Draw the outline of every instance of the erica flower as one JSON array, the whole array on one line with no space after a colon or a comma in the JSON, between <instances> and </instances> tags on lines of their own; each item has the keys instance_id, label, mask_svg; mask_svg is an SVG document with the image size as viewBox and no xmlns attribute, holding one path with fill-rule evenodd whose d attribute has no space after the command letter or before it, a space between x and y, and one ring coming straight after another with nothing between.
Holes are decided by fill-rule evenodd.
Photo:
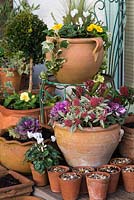
<instances>
[{"instance_id":1,"label":"erica flower","mask_svg":"<svg viewBox=\"0 0 134 200\"><path fill-rule=\"evenodd\" d=\"M67 119L65 120L64 121L65 126L71 127L72 125L72 121Z\"/></svg>"},{"instance_id":2,"label":"erica flower","mask_svg":"<svg viewBox=\"0 0 134 200\"><path fill-rule=\"evenodd\" d=\"M129 89L125 86L121 86L123 87L120 87L120 93L122 96L126 96L127 97L129 93L128 90Z\"/></svg>"},{"instance_id":3,"label":"erica flower","mask_svg":"<svg viewBox=\"0 0 134 200\"><path fill-rule=\"evenodd\" d=\"M80 104L80 100L77 98L73 99L72 105L73 104L75 106L79 106Z\"/></svg>"},{"instance_id":4,"label":"erica flower","mask_svg":"<svg viewBox=\"0 0 134 200\"><path fill-rule=\"evenodd\" d=\"M93 107L95 107L99 105L102 99L103 98L93 97L92 97L90 101L90 105Z\"/></svg>"},{"instance_id":5,"label":"erica flower","mask_svg":"<svg viewBox=\"0 0 134 200\"><path fill-rule=\"evenodd\" d=\"M21 100L27 102L31 99L30 98L28 92L23 92L22 94L21 92L20 99Z\"/></svg>"}]
</instances>

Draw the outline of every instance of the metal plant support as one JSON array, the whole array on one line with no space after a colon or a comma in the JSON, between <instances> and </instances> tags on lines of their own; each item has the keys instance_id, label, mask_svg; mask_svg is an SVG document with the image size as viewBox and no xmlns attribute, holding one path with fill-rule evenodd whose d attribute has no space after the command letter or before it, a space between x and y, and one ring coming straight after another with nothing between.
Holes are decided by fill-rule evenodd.
<instances>
[{"instance_id":1,"label":"metal plant support","mask_svg":"<svg viewBox=\"0 0 134 200\"><path fill-rule=\"evenodd\" d=\"M107 64L107 68L104 72L105 77L109 79L107 80L114 86L119 87L123 82L123 74L124 68L123 64L124 54L124 31L126 20L126 13L125 0L96 0L94 4L94 12L98 20L99 20L103 21L108 31L111 35L111 45L108 51ZM42 80L40 91L40 121L41 125L47 128L49 127L43 122L47 121L45 120L44 109L44 103L46 99L46 98L51 96L45 88L45 85L55 85L57 89L62 90L63 98L64 99L66 98L67 92L67 88L78 85L84 85L82 84L74 84L72 85L59 83L47 80ZM116 84L115 85L115 80L116 80Z\"/></svg>"},{"instance_id":2,"label":"metal plant support","mask_svg":"<svg viewBox=\"0 0 134 200\"><path fill-rule=\"evenodd\" d=\"M119 86L123 84L124 78L123 79L124 73L124 32L126 21L126 9L125 0L97 0L94 5L94 11L98 20L100 20L100 16L102 16L102 22L103 20L106 27L111 36L111 45L109 49L108 50L107 69L104 73L113 86L115 86L119 89Z\"/></svg>"}]
</instances>

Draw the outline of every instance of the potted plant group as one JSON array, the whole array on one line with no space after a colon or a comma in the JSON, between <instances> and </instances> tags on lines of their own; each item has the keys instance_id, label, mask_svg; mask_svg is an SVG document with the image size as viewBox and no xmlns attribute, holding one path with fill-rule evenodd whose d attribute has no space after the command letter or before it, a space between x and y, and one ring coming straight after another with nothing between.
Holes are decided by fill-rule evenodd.
<instances>
[{"instance_id":1,"label":"potted plant group","mask_svg":"<svg viewBox=\"0 0 134 200\"><path fill-rule=\"evenodd\" d=\"M46 63L47 71L43 77L47 78L47 74L54 74L59 82L72 84L73 83L81 83L87 80L92 78L98 71L103 61L104 49L106 50L110 44L107 32L102 22L97 20L97 18L95 14L88 4L83 0L79 0L77 3L75 0L71 0L66 4L64 4L64 8L67 4L66 12L62 19L62 23L58 23L52 13L52 16L54 20L54 25L51 29L46 31L47 35L46 40L42 43L43 47L42 46L43 51L46 55Z\"/></svg>"},{"instance_id":2,"label":"potted plant group","mask_svg":"<svg viewBox=\"0 0 134 200\"><path fill-rule=\"evenodd\" d=\"M39 120L36 118L25 116L26 117L22 117L16 125L17 126L11 127L6 131L3 134L0 138L0 160L1 164L10 169L13 170L24 173L30 173L31 171L28 163L23 161L26 159L25 158L25 152L31 147L34 142L35 144L35 139L29 139L28 134L31 133L38 135L37 131L38 132L40 132L42 131L40 126L39 124Z\"/></svg>"},{"instance_id":3,"label":"potted plant group","mask_svg":"<svg viewBox=\"0 0 134 200\"><path fill-rule=\"evenodd\" d=\"M47 27L42 20L40 20L38 16L34 14L33 13L34 10L38 8L33 5L30 6L25 0L21 0L23 1L20 1L20 5L15 10L15 14L11 15L6 24L4 36L4 40L7 42L8 46L9 53L15 53L15 54L21 51L23 52L23 55L25 59L25 61L29 68L28 67L29 77L29 82L28 91L22 91L27 93L17 94L16 93L9 95L8 93L8 100L11 104L11 101L16 101L16 98L18 103L16 108L10 107L8 111L2 104L0 107L1 114L0 115L1 118L6 117L5 119L6 123L8 120L13 121L13 124L9 124L14 126L16 122L23 116L27 115L32 115L32 117L34 112L36 117L40 116L39 115L39 95L36 96L32 90L32 79L33 65L35 64L42 63L44 60L44 56L42 53L42 48L41 43L43 42L46 35L43 31L47 29ZM27 105L24 103L27 102L28 106L22 108L22 104L23 104ZM32 109L33 108L38 108L37 110L33 110L31 114L30 109ZM28 109L30 113L28 114L24 112ZM14 114L14 109L18 109L15 112ZM23 108L23 113L19 110L22 110ZM0 129L1 129L6 127L1 127ZM18 105L20 102L20 106ZM13 113L12 111L13 108ZM20 112L20 117L19 115Z\"/></svg>"},{"instance_id":4,"label":"potted plant group","mask_svg":"<svg viewBox=\"0 0 134 200\"><path fill-rule=\"evenodd\" d=\"M78 86L74 89L72 93L67 100L57 102L50 112L50 124L52 124L54 129L54 135L55 133L57 143L65 158L67 162L70 166L81 166L85 165L87 166L96 167L108 163L121 138L120 132L121 124L123 123L126 116L126 110L124 106L118 103L114 102L112 96L113 92L112 88L110 88L103 82L103 77L99 75L96 80L90 80L84 83L84 87Z\"/></svg>"},{"instance_id":5,"label":"potted plant group","mask_svg":"<svg viewBox=\"0 0 134 200\"><path fill-rule=\"evenodd\" d=\"M38 137L36 137L37 142L34 144L26 151L25 156L25 160L30 163L33 179L35 182L37 186L43 186L48 184L47 169L48 168L52 167L50 166L58 165L60 160L61 160L60 152L56 149L50 144L48 144L52 141L50 139L46 140L43 139L41 132ZM33 133L29 133L29 137L31 138L35 136L34 135ZM54 143L54 139L52 136L52 140Z\"/></svg>"}]
</instances>

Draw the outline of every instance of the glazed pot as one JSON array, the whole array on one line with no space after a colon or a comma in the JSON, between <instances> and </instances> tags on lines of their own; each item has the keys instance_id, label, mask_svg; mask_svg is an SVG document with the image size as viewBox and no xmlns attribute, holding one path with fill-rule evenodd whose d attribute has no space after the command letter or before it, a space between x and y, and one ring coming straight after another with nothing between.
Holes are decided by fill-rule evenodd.
<instances>
[{"instance_id":1,"label":"glazed pot","mask_svg":"<svg viewBox=\"0 0 134 200\"><path fill-rule=\"evenodd\" d=\"M50 186L52 192L57 192L57 193L61 191L60 189L59 178L59 174L60 176L63 172L67 172L69 171L69 167L67 166L59 165L57 166L53 166L49 169L48 170L48 175ZM56 170L53 169L58 169ZM61 170L58 170L59 169Z\"/></svg>"},{"instance_id":2,"label":"glazed pot","mask_svg":"<svg viewBox=\"0 0 134 200\"><path fill-rule=\"evenodd\" d=\"M62 49L62 52L61 57L65 58L67 60L66 61L62 66L58 72L57 71L56 78L57 80L62 83L67 83L71 84L76 83L82 83L87 80L91 79L98 71L102 63L104 54L103 43L103 42L102 38L97 37L99 38L60 38L59 41L68 40L69 44L68 48ZM46 53L46 59L50 60L50 54ZM48 37L46 39L52 41L56 38Z\"/></svg>"},{"instance_id":3,"label":"glazed pot","mask_svg":"<svg viewBox=\"0 0 134 200\"><path fill-rule=\"evenodd\" d=\"M122 176L124 188L126 192L134 192L134 165L127 165L123 168L122 169ZM127 170L130 168L132 170Z\"/></svg>"},{"instance_id":4,"label":"glazed pot","mask_svg":"<svg viewBox=\"0 0 134 200\"><path fill-rule=\"evenodd\" d=\"M40 108L25 110L16 110L8 109L1 105L0 106L0 129L1 131L7 129L12 126L15 126L18 121L24 116L29 116L37 118L39 118L40 110Z\"/></svg>"},{"instance_id":5,"label":"glazed pot","mask_svg":"<svg viewBox=\"0 0 134 200\"><path fill-rule=\"evenodd\" d=\"M43 174L42 172L42 174L35 170L33 164L30 164L31 172L32 172L32 176L34 181L37 186L44 186L48 184L48 175L46 169Z\"/></svg>"},{"instance_id":6,"label":"glazed pot","mask_svg":"<svg viewBox=\"0 0 134 200\"><path fill-rule=\"evenodd\" d=\"M12 92L13 94L14 90L17 92L20 90L21 77L16 70L12 70L9 68L3 69L5 68L0 68L0 77L1 87L8 92ZM10 82L12 86L12 88L10 88L7 86L6 85L7 82ZM11 73L11 75L8 75L8 73Z\"/></svg>"},{"instance_id":7,"label":"glazed pot","mask_svg":"<svg viewBox=\"0 0 134 200\"><path fill-rule=\"evenodd\" d=\"M59 176L59 180L61 192L62 198L65 200L76 200L78 198L80 187L82 177L79 173L78 175L74 172L68 172L64 173ZM71 177L75 176L76 178L69 179L65 178L66 179L61 178L65 175L67 177L69 175L73 176Z\"/></svg>"},{"instance_id":8,"label":"glazed pot","mask_svg":"<svg viewBox=\"0 0 134 200\"><path fill-rule=\"evenodd\" d=\"M108 128L104 129L99 127L91 128L85 128L82 130L77 130L73 133L70 132L69 128L65 127L63 127L59 124L55 124L54 129L54 135L55 133L57 143L59 148L63 154L68 165L73 166L71 167L80 166L87 166L96 167L108 163L111 157L119 142L120 138L120 127L118 124L112 125Z\"/></svg>"},{"instance_id":9,"label":"glazed pot","mask_svg":"<svg viewBox=\"0 0 134 200\"><path fill-rule=\"evenodd\" d=\"M104 172L106 172L110 174L110 179L108 189L108 193L113 193L117 191L118 184L120 175L120 171L121 171L120 167L113 165L107 164L109 165L103 165L97 168L97 171Z\"/></svg>"},{"instance_id":10,"label":"glazed pot","mask_svg":"<svg viewBox=\"0 0 134 200\"><path fill-rule=\"evenodd\" d=\"M0 161L2 165L9 169L14 170L18 172L27 173L31 173L30 167L28 162L24 161L25 157L25 154L28 149L32 146L34 142L32 141L22 143L18 141L14 140L9 141L4 138L5 137L0 137Z\"/></svg>"},{"instance_id":11,"label":"glazed pot","mask_svg":"<svg viewBox=\"0 0 134 200\"><path fill-rule=\"evenodd\" d=\"M134 124L133 126L134 122L134 114L131 115L126 118L124 125L122 127L124 131L124 134L122 140L119 145L119 149L120 153L123 157L128 157L132 159L134 159ZM132 127L130 126L129 128L129 125L132 125Z\"/></svg>"},{"instance_id":12,"label":"glazed pot","mask_svg":"<svg viewBox=\"0 0 134 200\"><path fill-rule=\"evenodd\" d=\"M108 188L110 178L110 174L109 174L105 172L92 172L86 175L86 180L88 189L89 197L90 195L90 200L106 200ZM97 175L105 177L105 178L96 179L92 177L92 174L95 174L95 176Z\"/></svg>"}]
</instances>

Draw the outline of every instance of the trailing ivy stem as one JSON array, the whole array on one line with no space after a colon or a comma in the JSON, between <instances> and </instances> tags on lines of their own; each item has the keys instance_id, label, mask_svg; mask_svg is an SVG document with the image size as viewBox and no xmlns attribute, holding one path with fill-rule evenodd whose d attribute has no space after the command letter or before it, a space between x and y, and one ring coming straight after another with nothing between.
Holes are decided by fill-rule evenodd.
<instances>
[{"instance_id":1,"label":"trailing ivy stem","mask_svg":"<svg viewBox=\"0 0 134 200\"><path fill-rule=\"evenodd\" d=\"M32 87L33 83L32 79L33 71L33 58L30 58L30 70L29 74L30 72L29 77L29 85L28 92L31 93L32 91Z\"/></svg>"}]
</instances>

